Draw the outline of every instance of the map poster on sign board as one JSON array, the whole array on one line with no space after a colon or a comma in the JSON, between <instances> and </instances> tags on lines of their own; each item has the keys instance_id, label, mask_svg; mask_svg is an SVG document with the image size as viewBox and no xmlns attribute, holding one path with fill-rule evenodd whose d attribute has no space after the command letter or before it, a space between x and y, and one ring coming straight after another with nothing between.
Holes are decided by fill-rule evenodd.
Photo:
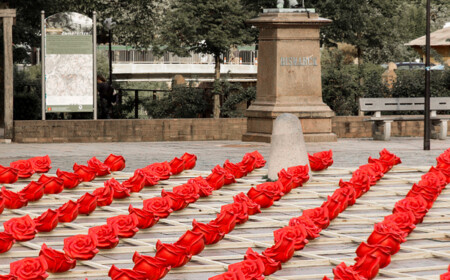
<instances>
[{"instance_id":1,"label":"map poster on sign board","mask_svg":"<svg viewBox=\"0 0 450 280\"><path fill-rule=\"evenodd\" d=\"M94 109L94 76L94 70L93 23L92 19L84 15L71 12L59 13L46 18L44 23L45 31L45 81L44 85L45 99L45 108L47 113L54 112L92 112Z\"/></svg>"}]
</instances>

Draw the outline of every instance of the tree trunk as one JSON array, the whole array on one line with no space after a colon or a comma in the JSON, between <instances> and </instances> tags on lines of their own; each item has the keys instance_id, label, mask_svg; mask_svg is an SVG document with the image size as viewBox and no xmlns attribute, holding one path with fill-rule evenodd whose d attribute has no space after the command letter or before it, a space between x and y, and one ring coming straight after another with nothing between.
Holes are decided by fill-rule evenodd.
<instances>
[{"instance_id":1,"label":"tree trunk","mask_svg":"<svg viewBox=\"0 0 450 280\"><path fill-rule=\"evenodd\" d=\"M220 95L216 92L215 91L214 96L213 115L215 119L218 118L220 118ZM217 82L220 78L220 55L216 55L214 56L215 60L215 82Z\"/></svg>"}]
</instances>

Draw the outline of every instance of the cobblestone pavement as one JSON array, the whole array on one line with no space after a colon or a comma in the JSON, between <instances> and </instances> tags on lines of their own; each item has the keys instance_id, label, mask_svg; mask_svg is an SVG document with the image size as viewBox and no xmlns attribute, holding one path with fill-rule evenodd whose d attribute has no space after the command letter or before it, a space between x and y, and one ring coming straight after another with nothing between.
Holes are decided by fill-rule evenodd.
<instances>
[{"instance_id":1,"label":"cobblestone pavement","mask_svg":"<svg viewBox=\"0 0 450 280\"><path fill-rule=\"evenodd\" d=\"M184 152L195 153L198 157L196 170L210 170L218 162L224 162L227 158L234 162L240 160L244 153L257 150L268 160L271 144L235 141L206 141L202 142L137 142L115 143L82 143L40 144L0 144L0 165L9 165L10 162L35 156L49 155L55 172L57 167L63 170L71 170L73 163L85 164L93 155L103 161L110 153L123 155L128 163L125 171L131 171L154 162L169 160L176 156L181 156ZM334 154L335 167L354 167L365 163L368 156L376 156L381 149L386 148L401 157L406 166L431 165L435 163L435 158L443 151L450 148L450 140L431 140L431 151L423 151L423 138L394 138L389 141L374 141L370 139L340 139L336 142L322 143L307 143L307 148L310 153L332 149Z\"/></svg>"}]
</instances>

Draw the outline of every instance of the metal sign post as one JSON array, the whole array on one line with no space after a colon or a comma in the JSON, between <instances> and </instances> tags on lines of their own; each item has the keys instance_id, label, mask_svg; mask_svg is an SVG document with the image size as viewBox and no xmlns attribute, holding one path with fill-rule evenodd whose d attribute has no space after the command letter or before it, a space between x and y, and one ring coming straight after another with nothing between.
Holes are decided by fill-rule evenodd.
<instances>
[{"instance_id":1,"label":"metal sign post","mask_svg":"<svg viewBox=\"0 0 450 280\"><path fill-rule=\"evenodd\" d=\"M431 129L430 110L430 53L430 47L431 43L430 36L430 0L427 0L426 13L426 56L425 79L425 103L424 134L424 150L430 150L430 138L431 134L430 127Z\"/></svg>"}]
</instances>

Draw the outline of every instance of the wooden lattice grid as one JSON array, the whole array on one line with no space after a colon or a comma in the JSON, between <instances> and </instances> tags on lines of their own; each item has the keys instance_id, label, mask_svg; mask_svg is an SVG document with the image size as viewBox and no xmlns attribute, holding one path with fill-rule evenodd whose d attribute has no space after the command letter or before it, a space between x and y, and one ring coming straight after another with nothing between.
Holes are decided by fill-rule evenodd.
<instances>
[{"instance_id":1,"label":"wooden lattice grid","mask_svg":"<svg viewBox=\"0 0 450 280\"><path fill-rule=\"evenodd\" d=\"M405 197L413 183L417 182L430 167L412 167L396 166L367 193L332 222L330 226L322 232L320 237L312 241L301 251L297 251L294 257L279 271L266 279L321 279L325 275L332 277L331 269L342 261L352 265L356 249L360 242L365 241L373 229L373 224L382 221L383 217L390 214L396 201ZM190 263L183 267L171 270L165 279L204 279L224 272L229 264L241 261L248 246L259 252L273 245L273 231L288 224L290 218L300 216L302 210L320 206L337 187L339 179L349 180L354 169L332 167L326 171L314 173L313 177L304 187L295 189L262 213L251 217L247 223L238 226L217 244L208 247L199 255L193 257ZM238 180L236 184L223 187L208 198L202 198L182 211L176 212L149 229L140 230L133 238L123 239L115 249L103 250L91 261L79 261L76 268L69 272L60 274L50 274L49 279L110 279L106 274L113 263L120 268L133 268L132 255L136 251L142 254L154 255L156 242L158 239L165 243L175 242L187 229L191 229L192 218L205 223L215 218L221 206L232 202L232 196L242 192L247 192L250 187L265 181L266 170L256 170L248 176ZM444 190L424 220L408 238L407 242L402 244L401 251L392 258L392 262L387 268L380 270L379 279L387 278L396 279L437 279L440 274L446 271L450 260L450 212L448 208L450 201L450 190ZM175 186L185 183L191 177L206 176L211 172L190 170L161 182L156 186L145 188L139 193L133 193L130 198L115 201L109 206L99 208L89 216L80 215L75 222L60 224L52 233L39 233L34 240L15 244L9 252L0 255L0 273L5 274L9 273L9 263L25 257L37 257L43 242L55 249L62 250L63 238L77 234L87 234L89 227L105 224L107 217L128 213L128 206L142 207L142 199L159 196L162 189L170 190ZM36 217L48 208L56 208L71 199L75 200L85 193L103 185L103 182L112 177L106 177L89 183L85 183L72 190L67 190L57 195L50 195L24 208L15 210L5 210L0 217L0 224L11 218L28 214L32 217ZM7 185L7 189L20 190L29 181L21 181L12 185ZM120 172L113 175L119 182L133 175L129 173ZM30 179L38 179L36 175Z\"/></svg>"}]
</instances>

